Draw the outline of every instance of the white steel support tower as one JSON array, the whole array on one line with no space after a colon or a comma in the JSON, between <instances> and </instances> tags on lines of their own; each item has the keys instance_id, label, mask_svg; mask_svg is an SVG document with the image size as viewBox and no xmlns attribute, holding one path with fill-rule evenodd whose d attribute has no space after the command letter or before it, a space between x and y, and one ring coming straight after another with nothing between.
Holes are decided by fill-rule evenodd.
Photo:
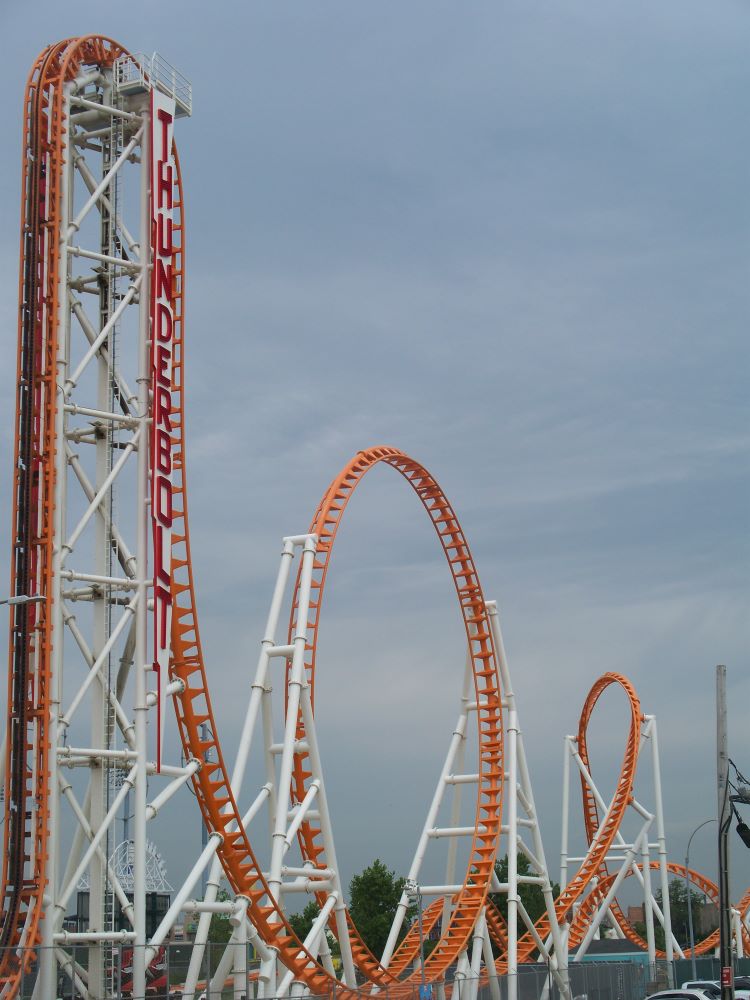
<instances>
[{"instance_id":1,"label":"white steel support tower","mask_svg":"<svg viewBox=\"0 0 750 1000\"><path fill-rule=\"evenodd\" d=\"M504 700L508 714L508 765L506 773L508 813L507 826L503 829L507 834L508 884L492 886L496 890L507 892L507 950L508 999L516 1000L518 993L518 937L531 937L537 954L548 964L563 997L570 998L570 991L567 976L567 953L564 947L564 937L556 911L525 749L519 714L504 646L496 602L487 602L503 684ZM518 890L521 881L541 887L547 916L548 934L543 941L522 902ZM518 855L523 855L529 862L529 875L518 876Z\"/></svg>"},{"instance_id":2,"label":"white steel support tower","mask_svg":"<svg viewBox=\"0 0 750 1000\"><path fill-rule=\"evenodd\" d=\"M671 979L673 958L685 956L671 929L668 879L670 872L667 857L656 718L650 715L642 715L636 700L631 733L638 743L629 782L620 779L620 784L632 791L625 812L607 851L602 857L599 871L588 887L588 893L576 902L567 932L576 962L584 957L593 939L599 936L601 927L609 927L616 937L640 942L617 904L616 896L624 880L633 875L642 892L649 964L654 969L657 959L654 928L657 920L664 932L667 967ZM591 709L605 686L602 681L610 677L609 684L621 684L632 699L634 694L624 680L614 675L605 675L589 696L578 734L564 737L561 857L560 882L563 891L568 883L570 864L581 865L587 856L572 856L569 852L571 770L579 776L584 793L584 805L589 853L601 834L615 801L607 803L591 773L586 742L586 726ZM650 780L654 802L649 810L635 794L633 786L638 763L647 769L650 757ZM652 876L656 876L661 902L656 897ZM621 828L627 825L631 832L627 833Z\"/></svg>"},{"instance_id":3,"label":"white steel support tower","mask_svg":"<svg viewBox=\"0 0 750 1000\"><path fill-rule=\"evenodd\" d=\"M152 402L151 285L153 220L151 183L152 91L158 91L175 116L190 112L190 86L157 58L120 56L112 66L86 67L64 85L62 207L60 222L57 373L56 534L50 601L53 619L48 809L51 839L36 998L56 997L58 969L66 969L82 996L105 1000L123 985L121 963L132 947L132 993L144 996L146 951L147 822L199 766L195 761L157 764L156 723L158 696L152 653L153 564L150 549ZM114 827L126 799L133 803L131 892L125 891L110 861L117 845ZM89 886L88 927L76 931L62 927L82 882ZM170 209L175 236L179 231L179 211ZM118 910L126 928L117 927Z\"/></svg>"}]
</instances>

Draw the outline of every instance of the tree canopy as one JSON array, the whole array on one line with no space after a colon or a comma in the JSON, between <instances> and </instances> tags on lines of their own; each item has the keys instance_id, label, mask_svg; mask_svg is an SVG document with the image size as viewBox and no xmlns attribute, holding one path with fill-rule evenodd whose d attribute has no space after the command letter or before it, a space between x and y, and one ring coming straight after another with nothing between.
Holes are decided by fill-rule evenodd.
<instances>
[{"instance_id":1,"label":"tree canopy","mask_svg":"<svg viewBox=\"0 0 750 1000\"><path fill-rule=\"evenodd\" d=\"M304 941L320 911L316 900L310 900L301 913L289 915L288 919L291 926L300 940Z\"/></svg>"},{"instance_id":2,"label":"tree canopy","mask_svg":"<svg viewBox=\"0 0 750 1000\"><path fill-rule=\"evenodd\" d=\"M350 913L360 935L369 949L379 958L382 954L404 887L405 879L398 876L377 858L359 874L354 876L350 882L349 907ZM402 929L402 936L407 929L405 925Z\"/></svg>"},{"instance_id":3,"label":"tree canopy","mask_svg":"<svg viewBox=\"0 0 750 1000\"><path fill-rule=\"evenodd\" d=\"M228 914L215 914L211 917L208 934L208 942L215 944L224 944L228 942L232 933L232 926ZM217 902L226 902L231 898L225 889L220 889L217 895Z\"/></svg>"},{"instance_id":4,"label":"tree canopy","mask_svg":"<svg viewBox=\"0 0 750 1000\"><path fill-rule=\"evenodd\" d=\"M669 883L670 920L674 936L683 948L689 946L688 888L682 878L674 878ZM702 908L706 900L704 894L690 888L695 938L696 942L718 926L718 916L707 930L704 919L703 928L699 933L700 916ZM656 949L665 950L665 933L659 921L655 916L654 921L654 937ZM637 922L634 926L639 935L646 941L646 922ZM662 894L660 888L654 895L661 908Z\"/></svg>"}]
</instances>

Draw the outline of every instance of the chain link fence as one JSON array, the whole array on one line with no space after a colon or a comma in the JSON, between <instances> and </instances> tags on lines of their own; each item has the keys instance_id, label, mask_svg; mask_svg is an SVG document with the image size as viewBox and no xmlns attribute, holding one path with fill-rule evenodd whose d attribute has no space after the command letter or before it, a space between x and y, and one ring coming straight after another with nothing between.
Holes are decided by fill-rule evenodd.
<instances>
[{"instance_id":1,"label":"chain link fence","mask_svg":"<svg viewBox=\"0 0 750 1000\"><path fill-rule=\"evenodd\" d=\"M668 962L659 962L655 967L643 962L586 961L569 965L569 978L572 1000L643 1000L652 993L680 985L693 978L691 961L673 962L671 978ZM192 953L192 942L176 941L161 949L149 971L145 997L134 997L132 991L132 948L128 945L111 945L110 966L114 968L114 979L107 989L107 1000L181 1000ZM86 986L90 953L88 944L55 949L59 965L54 997L36 996L35 1000L84 1000L89 994ZM224 944L209 944L204 954L194 1000L237 1000L242 995L231 974L223 975L220 965L225 949ZM554 976L545 964L525 964L520 967L517 977L517 1000L563 1000ZM450 977L444 988L445 996L451 1000L471 1000L476 987L476 1000L507 1000L509 993L509 977L498 977L493 985L483 978L477 987L469 978ZM31 1000L37 980L41 948L27 954L23 963L15 953L10 954L10 968L22 968L19 1000ZM416 981L411 988L398 988L398 1000L441 1000L441 991L435 985L426 999ZM696 961L696 979L718 980L720 971L718 959L704 958ZM252 1000L257 994L258 963L248 947L247 964L248 974L246 1000ZM736 961L735 975L750 975L750 958ZM388 989L381 989L378 1000L390 1000ZM326 997L313 1000L335 1000L335 990ZM370 1000L371 992L362 990L362 1000ZM215 977L218 969L221 982Z\"/></svg>"}]
</instances>

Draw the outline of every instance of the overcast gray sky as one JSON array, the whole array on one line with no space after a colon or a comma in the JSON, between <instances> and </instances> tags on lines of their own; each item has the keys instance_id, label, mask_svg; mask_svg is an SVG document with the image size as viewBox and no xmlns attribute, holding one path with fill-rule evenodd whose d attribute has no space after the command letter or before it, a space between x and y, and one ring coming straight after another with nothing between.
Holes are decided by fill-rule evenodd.
<instances>
[{"instance_id":1,"label":"overcast gray sky","mask_svg":"<svg viewBox=\"0 0 750 1000\"><path fill-rule=\"evenodd\" d=\"M748 773L748 341L750 6L738 0L428 2L200 3L170 0L105 5L5 0L0 17L3 40L0 175L1 318L5 348L0 356L1 524L9 524L15 331L21 93L37 51L62 37L98 31L137 51L158 50L193 81L195 115L177 128L187 196L189 460L191 519L203 635L225 745L236 742L241 704L271 595L281 535L305 530L326 483L353 452L379 442L397 445L428 465L453 500L473 549L487 596L498 599L551 866L559 850L561 748L593 680L606 669L628 673L660 728L670 855L682 861L691 829L715 813L714 664L728 664L731 754ZM435 539L418 503L387 468L366 480L341 529L322 633L319 721L342 868L347 878L377 855L402 872L408 864L452 726L461 675L460 623ZM625 720L614 697L596 722L597 774L611 784L622 750ZM750 883L750 855L733 834L733 879L738 889ZM711 828L693 841L696 866L715 876ZM160 843L174 881L193 847ZM8 548L0 551L0 578L7 578Z\"/></svg>"}]
</instances>

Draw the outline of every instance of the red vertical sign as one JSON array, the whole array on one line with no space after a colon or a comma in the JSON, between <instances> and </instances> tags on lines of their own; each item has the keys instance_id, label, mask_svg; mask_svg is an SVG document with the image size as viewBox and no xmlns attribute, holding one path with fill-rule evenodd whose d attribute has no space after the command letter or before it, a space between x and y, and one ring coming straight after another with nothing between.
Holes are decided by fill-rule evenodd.
<instances>
[{"instance_id":1,"label":"red vertical sign","mask_svg":"<svg viewBox=\"0 0 750 1000\"><path fill-rule=\"evenodd\" d=\"M152 231L151 316L151 367L152 371L151 430L151 509L154 569L153 594L153 668L157 673L158 707L157 743L157 770L161 767L166 715L166 693L171 643L172 593L171 587L172 469L171 411L174 322L173 280L173 195L175 179L175 167L173 151L173 130L176 102L155 88L151 93L151 209Z\"/></svg>"}]
</instances>

